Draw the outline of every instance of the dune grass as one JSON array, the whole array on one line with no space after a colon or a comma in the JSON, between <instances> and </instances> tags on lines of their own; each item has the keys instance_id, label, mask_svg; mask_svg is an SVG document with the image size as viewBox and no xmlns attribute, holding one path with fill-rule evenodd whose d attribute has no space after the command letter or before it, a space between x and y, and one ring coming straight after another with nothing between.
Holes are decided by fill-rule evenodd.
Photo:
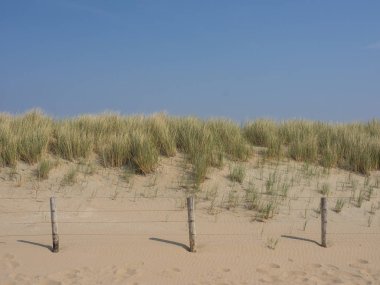
<instances>
[{"instance_id":1,"label":"dune grass","mask_svg":"<svg viewBox=\"0 0 380 285\"><path fill-rule=\"evenodd\" d=\"M76 167L71 167L64 176L61 182L61 186L70 186L74 185L77 181L78 175L78 168Z\"/></svg>"},{"instance_id":2,"label":"dune grass","mask_svg":"<svg viewBox=\"0 0 380 285\"><path fill-rule=\"evenodd\" d=\"M49 179L48 178L50 170L53 168L53 163L49 160L41 160L38 165L36 171L36 175L39 180Z\"/></svg>"},{"instance_id":3,"label":"dune grass","mask_svg":"<svg viewBox=\"0 0 380 285\"><path fill-rule=\"evenodd\" d=\"M130 159L130 152L131 144L130 139L127 135L124 134L120 135L113 135L108 137L105 143L98 147L98 151L99 157L101 164L105 167L121 167L126 164Z\"/></svg>"},{"instance_id":4,"label":"dune grass","mask_svg":"<svg viewBox=\"0 0 380 285\"><path fill-rule=\"evenodd\" d=\"M245 167L242 165L237 164L237 165L230 166L230 168L229 179L234 182L237 182L241 184L243 183L246 173Z\"/></svg>"},{"instance_id":5,"label":"dune grass","mask_svg":"<svg viewBox=\"0 0 380 285\"><path fill-rule=\"evenodd\" d=\"M267 158L278 159L286 157L299 161L316 164L326 167L337 167L365 174L372 170L380 170L380 121L376 120L364 123L336 124L298 120L279 122L268 120L260 120L248 122L241 126L230 120L222 119L203 120L195 117L170 117L163 113L146 116L122 116L118 114L108 113L97 115L87 115L61 120L52 119L37 109L20 115L0 114L0 165L14 167L19 160L31 164L40 162L45 153L71 161L86 159L95 155L103 167L122 167L126 165L133 166L137 173L145 174L155 171L159 161L159 156L173 157L177 152L182 152L191 166L193 184L197 187L205 180L210 167L222 167L226 159L235 162L248 160L252 155L252 146L265 147Z\"/></svg>"},{"instance_id":6,"label":"dune grass","mask_svg":"<svg viewBox=\"0 0 380 285\"><path fill-rule=\"evenodd\" d=\"M374 120L364 123L336 124L298 120L288 121L277 123L265 120L257 120L259 121L246 123L242 129L245 136L251 144L267 147L272 157L280 157L283 155L298 161L303 161L318 164L327 168L336 167L364 174L368 174L372 170L380 170L380 120ZM273 142L280 142L282 149L277 146L273 147ZM276 149L285 150L279 155L276 154Z\"/></svg>"},{"instance_id":7,"label":"dune grass","mask_svg":"<svg viewBox=\"0 0 380 285\"><path fill-rule=\"evenodd\" d=\"M43 154L47 151L51 133L51 128L52 120L44 115L42 112L36 110L27 113L21 116L13 117L9 115L0 115L0 164L7 166L15 166L18 160L31 164L38 162Z\"/></svg>"}]
</instances>

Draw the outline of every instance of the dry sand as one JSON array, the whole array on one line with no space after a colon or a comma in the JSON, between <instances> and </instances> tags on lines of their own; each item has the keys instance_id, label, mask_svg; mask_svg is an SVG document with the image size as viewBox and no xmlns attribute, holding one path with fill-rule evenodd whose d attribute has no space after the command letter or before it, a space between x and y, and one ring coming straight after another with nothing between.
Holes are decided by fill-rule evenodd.
<instances>
[{"instance_id":1,"label":"dry sand","mask_svg":"<svg viewBox=\"0 0 380 285\"><path fill-rule=\"evenodd\" d=\"M197 194L196 216L197 240L197 253L187 252L188 232L185 198L188 193L183 160L180 155L169 159L161 159L160 166L156 173L145 177L134 175L125 179L123 170L117 169L107 169L97 166L94 174L84 174L89 171L87 165L62 161L51 172L48 180L38 181L34 173L36 167L19 163L16 173L7 167L0 170L0 284L380 284L380 264L379 173L372 173L369 180L359 175L335 169L328 172L318 167L287 161L262 163L258 157L244 164L247 174L243 184L233 183L228 179L229 163L222 169L210 169L208 177ZM278 212L273 218L263 222L255 221L255 211L250 211L243 206L244 190L254 184L258 191L266 192L265 186L271 174L277 177L278 185L289 185L288 197L282 200ZM317 190L325 183L329 184L328 248L320 247L320 216L317 210L321 195ZM51 237L49 198L52 194L57 197L60 240L60 253L50 252ZM374 189L370 201L365 200L360 208L354 200L346 202L341 213L332 212L337 197L358 197L361 189ZM79 167L77 181L74 185L62 185L63 177L71 167Z\"/></svg>"}]
</instances>

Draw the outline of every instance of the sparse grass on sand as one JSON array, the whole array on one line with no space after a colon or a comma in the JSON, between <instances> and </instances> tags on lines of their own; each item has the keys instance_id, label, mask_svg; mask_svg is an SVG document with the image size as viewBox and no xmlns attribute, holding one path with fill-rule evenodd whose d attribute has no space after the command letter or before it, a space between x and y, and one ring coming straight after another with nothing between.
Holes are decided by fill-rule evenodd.
<instances>
[{"instance_id":1,"label":"sparse grass on sand","mask_svg":"<svg viewBox=\"0 0 380 285\"><path fill-rule=\"evenodd\" d=\"M241 184L242 183L243 183L246 173L245 169L243 165L234 165L230 167L230 172L229 177L231 181L237 182Z\"/></svg>"}]
</instances>

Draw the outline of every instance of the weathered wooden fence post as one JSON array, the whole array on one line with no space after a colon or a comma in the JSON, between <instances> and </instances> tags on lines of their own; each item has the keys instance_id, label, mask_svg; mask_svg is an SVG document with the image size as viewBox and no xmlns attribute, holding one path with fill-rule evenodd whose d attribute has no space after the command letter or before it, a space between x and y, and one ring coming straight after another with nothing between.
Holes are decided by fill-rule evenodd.
<instances>
[{"instance_id":1,"label":"weathered wooden fence post","mask_svg":"<svg viewBox=\"0 0 380 285\"><path fill-rule=\"evenodd\" d=\"M321 246L323 247L327 247L326 235L327 233L327 198L322 196L320 205L321 217Z\"/></svg>"},{"instance_id":2,"label":"weathered wooden fence post","mask_svg":"<svg viewBox=\"0 0 380 285\"><path fill-rule=\"evenodd\" d=\"M194 197L188 197L187 200L188 216L189 232L190 252L196 252L196 244L195 239L196 235L195 224L194 205Z\"/></svg>"},{"instance_id":3,"label":"weathered wooden fence post","mask_svg":"<svg viewBox=\"0 0 380 285\"><path fill-rule=\"evenodd\" d=\"M59 252L59 241L58 230L57 217L56 208L55 197L51 197L50 200L51 219L52 233L52 238L53 244L52 251L56 253L57 252Z\"/></svg>"}]
</instances>

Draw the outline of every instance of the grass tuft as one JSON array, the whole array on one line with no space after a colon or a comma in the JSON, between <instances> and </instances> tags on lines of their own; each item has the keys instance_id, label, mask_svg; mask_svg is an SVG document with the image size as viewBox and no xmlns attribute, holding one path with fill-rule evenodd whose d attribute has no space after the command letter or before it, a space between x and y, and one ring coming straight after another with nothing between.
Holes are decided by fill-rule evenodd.
<instances>
[{"instance_id":1,"label":"grass tuft","mask_svg":"<svg viewBox=\"0 0 380 285\"><path fill-rule=\"evenodd\" d=\"M243 165L237 164L235 165L230 167L230 170L229 177L231 181L237 182L241 184L243 183L246 173L245 167Z\"/></svg>"},{"instance_id":2,"label":"grass tuft","mask_svg":"<svg viewBox=\"0 0 380 285\"><path fill-rule=\"evenodd\" d=\"M345 200L343 199L338 199L336 202L336 204L334 208L334 210L336 213L340 213L342 210L345 204Z\"/></svg>"},{"instance_id":3,"label":"grass tuft","mask_svg":"<svg viewBox=\"0 0 380 285\"><path fill-rule=\"evenodd\" d=\"M49 160L43 160L41 161L40 161L37 167L36 173L37 177L39 180L43 180L48 179L49 173L50 171L53 167L53 163Z\"/></svg>"},{"instance_id":4,"label":"grass tuft","mask_svg":"<svg viewBox=\"0 0 380 285\"><path fill-rule=\"evenodd\" d=\"M70 186L74 185L77 181L78 172L78 168L76 167L71 167L68 171L64 176L61 182L61 185L64 186Z\"/></svg>"},{"instance_id":5,"label":"grass tuft","mask_svg":"<svg viewBox=\"0 0 380 285\"><path fill-rule=\"evenodd\" d=\"M134 131L136 132L132 132L131 137L130 147L131 155L130 161L137 171L143 174L147 174L154 171L158 163L158 159L159 153L152 140L148 135L138 131Z\"/></svg>"}]
</instances>

